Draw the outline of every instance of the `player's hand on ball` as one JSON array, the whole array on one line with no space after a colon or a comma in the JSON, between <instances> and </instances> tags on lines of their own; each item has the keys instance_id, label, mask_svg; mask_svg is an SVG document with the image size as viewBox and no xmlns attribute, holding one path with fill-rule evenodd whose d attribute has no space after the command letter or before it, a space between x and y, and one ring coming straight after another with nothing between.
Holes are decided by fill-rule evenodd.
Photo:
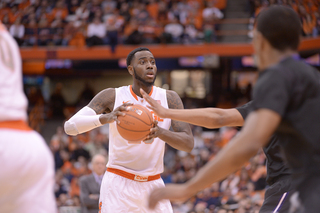
<instances>
[{"instance_id":1,"label":"player's hand on ball","mask_svg":"<svg viewBox=\"0 0 320 213\"><path fill-rule=\"evenodd\" d=\"M148 108L152 110L155 114L156 115L162 118L166 118L166 113L167 109L162 106L155 100L148 95L144 90L140 88L140 92L145 100L151 105L146 107L148 107Z\"/></svg>"},{"instance_id":2,"label":"player's hand on ball","mask_svg":"<svg viewBox=\"0 0 320 213\"><path fill-rule=\"evenodd\" d=\"M169 184L165 186L167 187L161 188L159 188L152 191L149 197L149 203L148 205L150 209L154 209L159 201L163 200L164 199L168 199L172 201L179 202L183 202L187 200L191 195L188 191L188 190L185 184Z\"/></svg>"},{"instance_id":3,"label":"player's hand on ball","mask_svg":"<svg viewBox=\"0 0 320 213\"><path fill-rule=\"evenodd\" d=\"M132 105L132 103L124 103L124 104L118 107L111 112L106 114L102 114L99 118L99 119L102 125L103 124L110 123L115 122L113 121L119 122L118 120L118 116L125 116L125 112L128 111L128 106Z\"/></svg>"},{"instance_id":4,"label":"player's hand on ball","mask_svg":"<svg viewBox=\"0 0 320 213\"><path fill-rule=\"evenodd\" d=\"M151 129L150 128L150 132L147 136L143 141L146 142L153 139L154 138L158 137L161 133L161 129L162 130L158 125L158 121L154 120L153 123L153 125Z\"/></svg>"}]
</instances>

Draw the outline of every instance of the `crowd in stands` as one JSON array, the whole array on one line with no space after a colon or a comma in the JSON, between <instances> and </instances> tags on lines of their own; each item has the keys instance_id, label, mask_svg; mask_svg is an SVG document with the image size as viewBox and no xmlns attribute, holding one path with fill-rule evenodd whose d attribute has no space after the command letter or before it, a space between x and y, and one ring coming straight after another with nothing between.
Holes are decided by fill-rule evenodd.
<instances>
[{"instance_id":1,"label":"crowd in stands","mask_svg":"<svg viewBox=\"0 0 320 213\"><path fill-rule=\"evenodd\" d=\"M153 43L195 43L201 41L205 41L210 42L214 40L214 29L215 21L223 18L224 14L220 11L226 7L226 0L182 0L178 1L140 0L60 0L56 1L52 0L4 0L0 2L0 20L4 23L21 46L34 46L32 45L45 46L49 45L57 46L61 45L65 46L69 45L74 46L88 46L109 44L114 52L118 43L130 44Z\"/></svg>"},{"instance_id":2,"label":"crowd in stands","mask_svg":"<svg viewBox=\"0 0 320 213\"><path fill-rule=\"evenodd\" d=\"M249 0L251 17L249 29L253 29L254 18L263 10L268 7L272 5L283 5L291 8L296 11L300 18L302 25L303 31L301 32L303 36L308 37L315 37L320 35L320 4L319 0ZM252 38L252 33L250 35Z\"/></svg>"},{"instance_id":3,"label":"crowd in stands","mask_svg":"<svg viewBox=\"0 0 320 213\"><path fill-rule=\"evenodd\" d=\"M224 18L224 11L226 7L227 0L123 0L116 1L112 0L4 0L0 2L0 20L5 24L20 46L79 46L110 45L113 53L117 44L137 44L168 43L191 43L214 42L216 38L217 21ZM303 28L303 36L318 36L320 31L319 1L315 0L249 0L251 19L249 28L252 28L254 19L263 9L271 5L278 4L286 5L293 8L300 15Z\"/></svg>"}]
</instances>

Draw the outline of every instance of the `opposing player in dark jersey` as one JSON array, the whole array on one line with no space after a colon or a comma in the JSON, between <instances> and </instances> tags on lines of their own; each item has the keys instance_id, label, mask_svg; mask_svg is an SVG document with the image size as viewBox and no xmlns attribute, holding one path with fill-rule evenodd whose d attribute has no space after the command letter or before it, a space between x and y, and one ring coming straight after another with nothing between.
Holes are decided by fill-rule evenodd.
<instances>
[{"instance_id":1,"label":"opposing player in dark jersey","mask_svg":"<svg viewBox=\"0 0 320 213\"><path fill-rule=\"evenodd\" d=\"M259 212L262 213L288 213L290 206L290 197L293 193L290 178L291 171L287 164L283 159L283 157L281 153L280 140L276 135L273 135L270 140L270 141L263 149L267 159L267 176L266 181L269 186L266 191L263 204ZM237 108L236 108L244 119L248 116L250 112L253 105L253 101L252 101L242 106Z\"/></svg>"},{"instance_id":2,"label":"opposing player in dark jersey","mask_svg":"<svg viewBox=\"0 0 320 213\"><path fill-rule=\"evenodd\" d=\"M215 158L206 165L190 180L184 184L173 184L166 187L154 190L150 195L149 206L153 209L159 200L166 199L177 200L186 199L214 182L220 181L228 175L238 169L258 151L258 149L267 145L271 136L275 131L289 166L292 172L291 183L295 191L291 198L292 202L289 212L296 212L315 213L320 211L320 133L319 129L320 123L320 74L316 69L294 58L292 55L296 55L300 40L301 24L298 16L292 9L282 6L272 6L260 13L256 20L253 42L254 49L257 56L257 63L260 75L253 91L253 100L252 109L240 133L227 144L218 154Z\"/></svg>"},{"instance_id":3,"label":"opposing player in dark jersey","mask_svg":"<svg viewBox=\"0 0 320 213\"><path fill-rule=\"evenodd\" d=\"M267 176L266 180L269 186L265 194L265 199L259 213L285 213L289 212L290 202L289 198L292 193L292 190L290 178L291 173L289 168L283 160L281 155L280 144L278 137L274 135L270 140L270 141L263 150L267 158ZM173 120L177 120L212 129L224 126L242 126L246 117L252 109L253 101L250 102L240 107L231 109L207 108L180 110L173 110L164 108L154 100L146 94L143 95L152 108L153 112L160 117L169 118Z\"/></svg>"}]
</instances>

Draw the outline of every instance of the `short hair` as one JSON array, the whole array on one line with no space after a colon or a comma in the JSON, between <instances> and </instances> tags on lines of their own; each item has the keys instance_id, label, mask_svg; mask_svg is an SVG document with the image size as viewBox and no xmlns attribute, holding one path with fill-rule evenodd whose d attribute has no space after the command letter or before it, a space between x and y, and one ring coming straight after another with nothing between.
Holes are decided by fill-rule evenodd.
<instances>
[{"instance_id":1,"label":"short hair","mask_svg":"<svg viewBox=\"0 0 320 213\"><path fill-rule=\"evenodd\" d=\"M148 48L144 47L140 47L138 48L137 48L131 51L128 55L126 60L127 66L131 65L131 62L135 54L136 53L142 51L147 51L151 52Z\"/></svg>"},{"instance_id":2,"label":"short hair","mask_svg":"<svg viewBox=\"0 0 320 213\"><path fill-rule=\"evenodd\" d=\"M299 18L297 13L292 9L287 7L278 5L274 5L262 11L258 16L256 20L256 28L268 41L275 49L282 51L287 50L285 49L297 50L300 42L300 37L302 30L301 22Z\"/></svg>"}]
</instances>

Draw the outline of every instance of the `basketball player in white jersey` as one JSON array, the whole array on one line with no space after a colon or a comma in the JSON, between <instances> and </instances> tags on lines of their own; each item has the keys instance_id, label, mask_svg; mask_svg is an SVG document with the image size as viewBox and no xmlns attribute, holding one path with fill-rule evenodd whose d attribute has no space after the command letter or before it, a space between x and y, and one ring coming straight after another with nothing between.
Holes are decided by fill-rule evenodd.
<instances>
[{"instance_id":1,"label":"basketball player in white jersey","mask_svg":"<svg viewBox=\"0 0 320 213\"><path fill-rule=\"evenodd\" d=\"M56 213L56 207L54 195L54 164L52 155L43 138L36 132L30 129L26 122L27 118L26 107L27 109L27 100L23 92L22 79L22 64L18 45L5 28L0 21L0 120L0 160L1 164L0 175L0 213Z\"/></svg>"},{"instance_id":2,"label":"basketball player in white jersey","mask_svg":"<svg viewBox=\"0 0 320 213\"><path fill-rule=\"evenodd\" d=\"M155 60L149 49L145 48L138 48L129 53L127 60L127 68L133 79L133 85L106 89L95 96L88 106L84 107L65 123L65 130L68 135L76 135L90 130L103 124L110 123L109 148L109 160L107 165L107 169L102 182L99 202L101 213L150 213L154 212L159 213L168 213L173 212L169 201L165 200L153 210L147 209L147 200L151 190L165 185L160 176L163 171L163 159L165 147L165 143L179 150L190 152L193 147L193 138L189 124L183 122L164 119L154 116L155 126L151 128L150 133L146 139L138 143L131 143L122 138L119 134L116 126L117 116L124 116L128 103L146 106L147 102L143 99L140 93L140 87L166 108L183 109L183 105L179 96L173 91L162 89L154 86L157 70ZM171 126L173 131L168 130Z\"/></svg>"}]
</instances>

